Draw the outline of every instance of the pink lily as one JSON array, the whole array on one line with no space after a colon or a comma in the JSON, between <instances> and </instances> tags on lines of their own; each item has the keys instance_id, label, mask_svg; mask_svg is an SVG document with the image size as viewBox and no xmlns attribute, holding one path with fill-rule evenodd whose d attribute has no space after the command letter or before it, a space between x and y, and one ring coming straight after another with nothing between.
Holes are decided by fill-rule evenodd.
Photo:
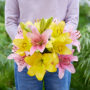
<instances>
[{"instance_id":1,"label":"pink lily","mask_svg":"<svg viewBox=\"0 0 90 90\"><path fill-rule=\"evenodd\" d=\"M78 61L78 57L77 56L73 56L74 49L73 51L72 49L72 54L70 55L59 55L59 62L58 66L59 70L59 78L62 79L64 75L65 70L67 70L72 73L75 73L75 69L72 63L74 61Z\"/></svg>"},{"instance_id":2,"label":"pink lily","mask_svg":"<svg viewBox=\"0 0 90 90\"><path fill-rule=\"evenodd\" d=\"M78 30L73 30L73 28L74 27L70 26L69 27L64 29L64 32L69 32L72 40L72 45L76 46L78 51L79 53L80 51L80 42L78 40L80 36L79 33L81 33L76 31Z\"/></svg>"},{"instance_id":3,"label":"pink lily","mask_svg":"<svg viewBox=\"0 0 90 90\"><path fill-rule=\"evenodd\" d=\"M28 69L28 66L25 62L24 60L25 56L21 56L17 54L13 53L14 54L11 54L6 58L10 59L14 59L16 63L18 66L18 71L21 72L26 66Z\"/></svg>"},{"instance_id":4,"label":"pink lily","mask_svg":"<svg viewBox=\"0 0 90 90\"><path fill-rule=\"evenodd\" d=\"M70 30L69 32L71 36L72 41L72 45L76 46L78 51L79 53L80 51L80 42L78 40L79 36L77 36L78 34L76 29L76 31Z\"/></svg>"},{"instance_id":5,"label":"pink lily","mask_svg":"<svg viewBox=\"0 0 90 90\"><path fill-rule=\"evenodd\" d=\"M41 35L40 33L37 29L37 28L33 26L31 27L32 33L29 32L27 35L31 40L32 44L32 46L30 50L30 55L32 55L36 50L40 50L38 51L43 52L45 48L45 46L47 43L49 38L50 38L52 31L53 30L45 30Z\"/></svg>"}]
</instances>

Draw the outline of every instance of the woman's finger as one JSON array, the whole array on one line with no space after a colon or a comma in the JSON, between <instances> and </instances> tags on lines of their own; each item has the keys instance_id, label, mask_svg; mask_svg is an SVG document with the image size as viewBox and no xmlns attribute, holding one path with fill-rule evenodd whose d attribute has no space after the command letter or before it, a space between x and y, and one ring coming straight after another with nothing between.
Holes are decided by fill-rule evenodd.
<instances>
[{"instance_id":1,"label":"woman's finger","mask_svg":"<svg viewBox=\"0 0 90 90\"><path fill-rule=\"evenodd\" d=\"M77 39L80 39L81 38L81 34L79 34L78 36L77 34Z\"/></svg>"}]
</instances>

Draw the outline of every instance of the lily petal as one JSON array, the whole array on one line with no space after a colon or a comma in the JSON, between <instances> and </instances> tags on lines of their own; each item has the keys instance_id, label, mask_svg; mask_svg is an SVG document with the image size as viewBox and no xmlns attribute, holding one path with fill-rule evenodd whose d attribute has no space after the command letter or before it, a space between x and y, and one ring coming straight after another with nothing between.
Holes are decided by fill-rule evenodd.
<instances>
[{"instance_id":1,"label":"lily petal","mask_svg":"<svg viewBox=\"0 0 90 90\"><path fill-rule=\"evenodd\" d=\"M30 55L31 55L38 49L36 47L32 46L30 50Z\"/></svg>"},{"instance_id":2,"label":"lily petal","mask_svg":"<svg viewBox=\"0 0 90 90\"><path fill-rule=\"evenodd\" d=\"M71 64L70 64L66 66L64 64L64 67L65 69L72 73L75 73L75 69L73 65Z\"/></svg>"},{"instance_id":3,"label":"lily petal","mask_svg":"<svg viewBox=\"0 0 90 90\"><path fill-rule=\"evenodd\" d=\"M45 39L49 39L52 33L52 30L48 29L50 30L46 30L42 33L42 37L47 38Z\"/></svg>"},{"instance_id":4,"label":"lily petal","mask_svg":"<svg viewBox=\"0 0 90 90\"><path fill-rule=\"evenodd\" d=\"M61 80L64 76L64 72L65 70L59 67L59 74L58 75Z\"/></svg>"},{"instance_id":5,"label":"lily petal","mask_svg":"<svg viewBox=\"0 0 90 90\"><path fill-rule=\"evenodd\" d=\"M18 65L18 72L20 72L27 66L25 65L21 65L23 66Z\"/></svg>"},{"instance_id":6,"label":"lily petal","mask_svg":"<svg viewBox=\"0 0 90 90\"><path fill-rule=\"evenodd\" d=\"M76 46L79 53L80 51L80 42L77 40L76 40L72 42L72 45Z\"/></svg>"},{"instance_id":7,"label":"lily petal","mask_svg":"<svg viewBox=\"0 0 90 90\"><path fill-rule=\"evenodd\" d=\"M56 66L55 66L51 64L50 64L46 67L47 71L52 72L56 72L57 70Z\"/></svg>"},{"instance_id":8,"label":"lily petal","mask_svg":"<svg viewBox=\"0 0 90 90\"><path fill-rule=\"evenodd\" d=\"M40 35L40 34L36 27L34 25L31 29L33 34L34 33L36 35Z\"/></svg>"},{"instance_id":9,"label":"lily petal","mask_svg":"<svg viewBox=\"0 0 90 90\"><path fill-rule=\"evenodd\" d=\"M6 58L9 59L19 59L21 57L17 54L11 54Z\"/></svg>"},{"instance_id":10,"label":"lily petal","mask_svg":"<svg viewBox=\"0 0 90 90\"><path fill-rule=\"evenodd\" d=\"M39 52L43 52L45 48L45 45L41 45L43 46L37 46L37 49L41 51Z\"/></svg>"},{"instance_id":11,"label":"lily petal","mask_svg":"<svg viewBox=\"0 0 90 90\"><path fill-rule=\"evenodd\" d=\"M28 75L33 76L35 75L33 69L33 67L30 67L27 73Z\"/></svg>"},{"instance_id":12,"label":"lily petal","mask_svg":"<svg viewBox=\"0 0 90 90\"><path fill-rule=\"evenodd\" d=\"M78 57L77 56L73 56L71 60L72 61L78 61Z\"/></svg>"},{"instance_id":13,"label":"lily petal","mask_svg":"<svg viewBox=\"0 0 90 90\"><path fill-rule=\"evenodd\" d=\"M37 69L35 73L36 76L38 80L42 80L44 76L46 71L45 72L45 67L43 66L39 67L37 67Z\"/></svg>"}]
</instances>

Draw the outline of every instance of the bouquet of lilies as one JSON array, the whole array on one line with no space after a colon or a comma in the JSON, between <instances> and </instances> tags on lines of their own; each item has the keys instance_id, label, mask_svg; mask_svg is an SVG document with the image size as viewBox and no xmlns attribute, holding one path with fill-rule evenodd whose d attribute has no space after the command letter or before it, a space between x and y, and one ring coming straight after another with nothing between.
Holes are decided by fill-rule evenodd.
<instances>
[{"instance_id":1,"label":"bouquet of lilies","mask_svg":"<svg viewBox=\"0 0 90 90\"><path fill-rule=\"evenodd\" d=\"M77 56L73 56L74 50L69 49L66 45L69 44L71 44L77 47L77 48L80 53L80 42L78 40L77 34L75 33L76 31L71 29L67 31L63 29L65 28L65 22L63 21L59 22L58 20L53 20L52 16L51 18L47 19L42 18L41 20L38 20L33 23L29 21L25 23L21 22L18 28L18 32L15 38L12 43L13 45L12 52L8 57L8 59L14 59L14 60L18 66L18 71L20 72L25 68L27 68L28 69L27 74L31 76L33 76L35 75L38 80L42 80L44 76L47 71L50 72L56 72L58 68L59 70L59 71L58 75L60 79L63 78L64 74L64 71L67 70L71 72L71 73L75 73L75 69L72 63L74 61L78 61L78 60Z\"/></svg>"}]
</instances>

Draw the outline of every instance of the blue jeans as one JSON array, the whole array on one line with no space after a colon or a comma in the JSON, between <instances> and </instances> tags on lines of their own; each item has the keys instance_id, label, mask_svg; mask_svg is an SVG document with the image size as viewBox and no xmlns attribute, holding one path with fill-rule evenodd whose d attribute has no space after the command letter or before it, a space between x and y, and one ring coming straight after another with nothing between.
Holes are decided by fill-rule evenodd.
<instances>
[{"instance_id":1,"label":"blue jeans","mask_svg":"<svg viewBox=\"0 0 90 90\"><path fill-rule=\"evenodd\" d=\"M16 90L42 90L43 88L43 81L38 81L36 77L35 76L31 77L28 75L27 74L27 68L25 68L22 72L18 72L17 70L17 66L15 62L14 67L15 65L15 78ZM46 73L43 80L44 80L44 82L45 90L69 90L71 78L71 73L70 73L67 71L65 71L65 75L64 75L63 79L59 79L58 74L58 70L57 68L57 72L52 72L54 73L48 72L46 72Z\"/></svg>"}]
</instances>

